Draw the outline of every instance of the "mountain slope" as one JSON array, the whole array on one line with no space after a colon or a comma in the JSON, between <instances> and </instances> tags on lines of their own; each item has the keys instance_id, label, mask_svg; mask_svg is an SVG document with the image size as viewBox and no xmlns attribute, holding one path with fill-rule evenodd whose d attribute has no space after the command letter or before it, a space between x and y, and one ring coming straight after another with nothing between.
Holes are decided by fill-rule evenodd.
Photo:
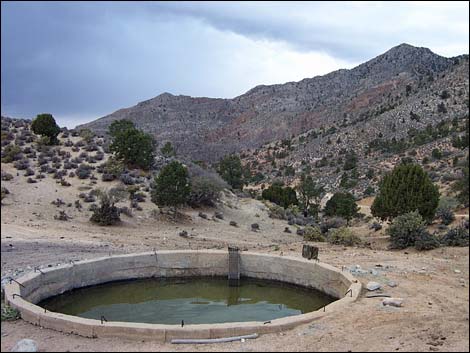
<instances>
[{"instance_id":1,"label":"mountain slope","mask_svg":"<svg viewBox=\"0 0 470 353\"><path fill-rule=\"evenodd\" d=\"M109 115L76 128L89 128L101 134L106 132L107 128L112 121L125 118L134 121L137 126L153 134L158 142L171 141L179 153L198 160L215 161L225 154L259 147L267 142L292 137L313 129L358 121L366 121L374 111L380 115L402 104L405 99L397 98L406 94L415 93L432 84L431 79L438 78L440 73L454 69L456 60L442 57L425 48L417 48L406 44L402 44L373 59L350 70L339 70L326 75L283 84L266 86L257 86L241 96L231 99L194 98L187 96L176 96L166 93L140 103L133 107L119 110ZM412 87L412 92L405 93L407 85Z\"/></svg>"}]
</instances>

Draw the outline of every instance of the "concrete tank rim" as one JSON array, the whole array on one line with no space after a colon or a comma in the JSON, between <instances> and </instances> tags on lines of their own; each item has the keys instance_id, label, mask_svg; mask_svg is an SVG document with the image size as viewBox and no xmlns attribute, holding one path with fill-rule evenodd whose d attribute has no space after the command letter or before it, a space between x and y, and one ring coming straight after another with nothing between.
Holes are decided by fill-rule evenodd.
<instances>
[{"instance_id":1,"label":"concrete tank rim","mask_svg":"<svg viewBox=\"0 0 470 353\"><path fill-rule=\"evenodd\" d=\"M215 336L239 334L247 332L260 333L280 332L312 321L333 312L343 309L358 299L362 287L361 283L348 272L343 271L326 263L315 261L293 256L285 256L247 251L241 251L240 256L249 256L261 259L278 259L321 268L338 276L342 276L349 284L348 292L342 297L320 309L312 312L275 319L267 323L260 321L204 324L188 324L183 327L179 325L157 324L111 321L103 323L99 320L82 318L77 316L48 311L20 296L21 291L20 284L13 282L5 284L5 302L20 311L22 318L26 321L43 327L55 329L59 331L73 333L90 337L110 337L119 335L117 331L122 330L134 337L141 338L148 337L148 333L139 336L139 332L144 332L160 333L164 336L163 341L167 341L171 338L189 337L194 338L214 338ZM111 259L131 259L139 257L165 255L166 254L172 255L205 254L228 255L228 251L218 250L205 250L160 250L137 253L106 256L93 259L88 259L44 269L42 270L46 275L60 270L88 264L92 264ZM44 276L39 272L30 272L18 278L18 282L26 285L37 277ZM116 334L99 334L103 328L116 329ZM56 327L51 321L60 321L63 326Z\"/></svg>"}]
</instances>

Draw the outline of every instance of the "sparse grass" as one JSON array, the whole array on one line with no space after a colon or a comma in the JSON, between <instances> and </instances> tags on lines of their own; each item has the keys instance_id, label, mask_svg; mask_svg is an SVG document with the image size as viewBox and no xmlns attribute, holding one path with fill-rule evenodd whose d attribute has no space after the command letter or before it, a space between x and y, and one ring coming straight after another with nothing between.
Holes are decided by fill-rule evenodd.
<instances>
[{"instance_id":1,"label":"sparse grass","mask_svg":"<svg viewBox=\"0 0 470 353\"><path fill-rule=\"evenodd\" d=\"M20 314L18 310L6 305L2 304L1 309L1 321L12 321L17 320L20 318Z\"/></svg>"}]
</instances>

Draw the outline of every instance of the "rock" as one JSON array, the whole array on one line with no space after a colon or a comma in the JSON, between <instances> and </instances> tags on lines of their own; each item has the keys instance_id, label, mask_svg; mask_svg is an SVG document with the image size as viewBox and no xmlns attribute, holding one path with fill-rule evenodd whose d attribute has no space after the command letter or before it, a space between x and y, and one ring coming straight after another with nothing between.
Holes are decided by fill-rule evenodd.
<instances>
[{"instance_id":1,"label":"rock","mask_svg":"<svg viewBox=\"0 0 470 353\"><path fill-rule=\"evenodd\" d=\"M377 270L373 269L372 268L371 273L373 276L377 276L379 274Z\"/></svg>"},{"instance_id":2,"label":"rock","mask_svg":"<svg viewBox=\"0 0 470 353\"><path fill-rule=\"evenodd\" d=\"M454 272L457 273L461 273L461 271L457 269L455 269Z\"/></svg>"},{"instance_id":3,"label":"rock","mask_svg":"<svg viewBox=\"0 0 470 353\"><path fill-rule=\"evenodd\" d=\"M234 221L230 221L229 225L230 223L230 227L231 226L237 227L238 226L236 222Z\"/></svg>"},{"instance_id":4,"label":"rock","mask_svg":"<svg viewBox=\"0 0 470 353\"><path fill-rule=\"evenodd\" d=\"M289 227L285 227L284 232L287 233L292 233Z\"/></svg>"},{"instance_id":5,"label":"rock","mask_svg":"<svg viewBox=\"0 0 470 353\"><path fill-rule=\"evenodd\" d=\"M349 270L352 274L357 275L364 275L369 274L369 271L365 270L362 270L360 265L353 265L353 266L349 268Z\"/></svg>"},{"instance_id":6,"label":"rock","mask_svg":"<svg viewBox=\"0 0 470 353\"><path fill-rule=\"evenodd\" d=\"M201 212L200 213L199 211L198 216L204 219L208 219L208 217L205 213Z\"/></svg>"},{"instance_id":7,"label":"rock","mask_svg":"<svg viewBox=\"0 0 470 353\"><path fill-rule=\"evenodd\" d=\"M368 282L366 286L366 287L369 291L373 291L381 288L381 284L377 282Z\"/></svg>"},{"instance_id":8,"label":"rock","mask_svg":"<svg viewBox=\"0 0 470 353\"><path fill-rule=\"evenodd\" d=\"M184 230L180 232L179 231L179 236L184 237L188 237L188 232Z\"/></svg>"},{"instance_id":9,"label":"rock","mask_svg":"<svg viewBox=\"0 0 470 353\"><path fill-rule=\"evenodd\" d=\"M15 345L11 350L11 352L37 352L38 350L37 344L34 340L28 339L23 339L19 341L15 344Z\"/></svg>"},{"instance_id":10,"label":"rock","mask_svg":"<svg viewBox=\"0 0 470 353\"><path fill-rule=\"evenodd\" d=\"M388 283L387 281L387 285L390 287L397 287L398 285L399 284L393 281L389 281Z\"/></svg>"},{"instance_id":11,"label":"rock","mask_svg":"<svg viewBox=\"0 0 470 353\"><path fill-rule=\"evenodd\" d=\"M296 234L302 236L306 233L305 232L303 229L297 229Z\"/></svg>"},{"instance_id":12,"label":"rock","mask_svg":"<svg viewBox=\"0 0 470 353\"><path fill-rule=\"evenodd\" d=\"M383 298L382 305L384 306L388 306L401 307L403 302L403 299L401 298L385 298L384 300Z\"/></svg>"},{"instance_id":13,"label":"rock","mask_svg":"<svg viewBox=\"0 0 470 353\"><path fill-rule=\"evenodd\" d=\"M257 232L255 231L259 231L260 228L258 223L255 223L251 224L251 230Z\"/></svg>"},{"instance_id":14,"label":"rock","mask_svg":"<svg viewBox=\"0 0 470 353\"><path fill-rule=\"evenodd\" d=\"M222 212L216 211L215 210L214 215L215 218L223 220L224 218L224 216Z\"/></svg>"}]
</instances>

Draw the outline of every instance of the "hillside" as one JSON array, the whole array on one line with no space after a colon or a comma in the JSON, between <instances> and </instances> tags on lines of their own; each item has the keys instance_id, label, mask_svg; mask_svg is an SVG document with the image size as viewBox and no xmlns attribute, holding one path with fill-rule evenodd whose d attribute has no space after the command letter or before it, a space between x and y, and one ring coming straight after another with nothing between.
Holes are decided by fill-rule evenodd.
<instances>
[{"instance_id":1,"label":"hillside","mask_svg":"<svg viewBox=\"0 0 470 353\"><path fill-rule=\"evenodd\" d=\"M385 351L398 348L410 351L438 348L451 351L468 351L468 247L444 247L420 253L412 248L399 251L388 251L387 223L380 231L371 230L372 217L354 219L349 228L365 242L363 246L348 246L306 240L295 231L304 228L270 217L269 205L250 198L240 198L226 191L214 208L182 208L184 218L176 222L166 217L149 199L149 179L139 171L127 171L124 177L111 181L103 181L100 164L110 158L100 137L86 142L77 133L65 130L59 135L60 145L46 147L30 130L30 121L2 118L2 186L9 191L2 200L1 225L2 283L32 271L34 267L46 268L74 261L118 254L168 249L226 249L228 245L235 245L244 250L287 256L300 257L303 244L313 244L319 247L321 261L351 271L364 286L370 281L379 281L390 296L404 298L404 306L399 308L383 307L380 298L367 298L365 292L347 312L341 312L278 334L265 334L256 340L218 345L185 346L189 349L222 351L245 350L279 350L295 346L300 351L308 351L321 340L323 351L341 350L345 347L354 347L358 350ZM137 342L123 338L91 339L41 328L19 320L2 322L1 351L9 351L20 338L32 337L43 351L104 351L109 350L168 351L179 350L175 345L147 340ZM117 205L123 209L120 225L102 227L90 222L91 210L97 202L96 193L98 189L118 189L125 191L136 185L145 196L134 208L128 198ZM442 234L459 225L469 215L467 210L458 210L456 221L445 227L437 219L429 228ZM10 162L5 148L13 144L21 149ZM92 166L91 173L78 178L81 163ZM364 214L369 215L370 198L358 202ZM259 230L252 231L252 223L259 224ZM223 214L223 220L215 216L216 212ZM183 230L187 231L187 236L180 236ZM60 217L64 212L67 220Z\"/></svg>"},{"instance_id":2,"label":"hillside","mask_svg":"<svg viewBox=\"0 0 470 353\"><path fill-rule=\"evenodd\" d=\"M176 96L166 93L140 103L133 107L122 109L78 128L89 128L103 135L112 121L122 119L131 119L139 127L153 134L160 144L170 140L181 155L187 155L196 160L216 161L225 154L257 148L268 142L289 138L317 129L330 132L333 127L349 134L350 139L344 139L343 144L347 146L349 141L361 141L362 146L373 139L379 131L387 138L397 135L403 138L409 128L424 126L429 123L435 123L446 118L464 118L468 113L468 56L447 58L434 54L428 49L402 44L371 60L350 70L339 70L326 75L278 85L258 86L240 96L230 99L195 98L187 96ZM320 158L331 149L318 147L325 145L326 138L305 146L303 153ZM445 102L447 113L437 112L438 94L446 88L452 96ZM410 111L420 116L420 121L410 120Z\"/></svg>"},{"instance_id":3,"label":"hillside","mask_svg":"<svg viewBox=\"0 0 470 353\"><path fill-rule=\"evenodd\" d=\"M434 181L446 181L441 178L446 173L449 180L455 172L452 160L456 157L463 161L468 153L468 97L469 87L468 74L469 70L468 57L464 57L434 78L416 83L408 82L401 91L397 91L395 96L388 94L388 102L367 110L351 121L348 115L340 123L336 122L306 132L294 137L266 144L260 148L246 150L241 155L245 163L252 168L254 184L281 179L293 185L302 173L309 173L330 191L341 187L351 190L361 198L368 186L376 187L381 175L388 171L405 156L422 165L433 174ZM433 158L433 150L439 151L444 158ZM364 93L358 101L369 100ZM455 142L463 139L463 145ZM353 159L357 160L353 163L349 163Z\"/></svg>"}]
</instances>

